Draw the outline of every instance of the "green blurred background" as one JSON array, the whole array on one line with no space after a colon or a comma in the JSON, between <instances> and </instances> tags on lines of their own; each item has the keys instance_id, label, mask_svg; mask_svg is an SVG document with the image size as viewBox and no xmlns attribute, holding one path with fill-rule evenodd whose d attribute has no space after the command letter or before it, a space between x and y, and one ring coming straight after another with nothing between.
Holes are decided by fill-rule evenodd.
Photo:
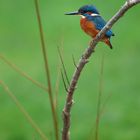
<instances>
[{"instance_id":1,"label":"green blurred background","mask_svg":"<svg viewBox=\"0 0 140 140\"><path fill-rule=\"evenodd\" d=\"M140 9L140 5L133 8L114 25L112 29L116 37L112 37L111 41L114 48L111 51L104 43L99 43L94 54L84 69L80 78L77 89L74 96L75 103L72 109L72 114L71 139L76 140L88 140L93 131L93 140L94 140L95 117L96 117L97 100L99 89L99 82L101 62L101 59L104 54L104 79L102 100L102 104L111 93L111 96L106 105L104 113L101 119L100 130L100 140L139 140L140 138L140 87L140 29L140 20L139 15ZM83 52L88 45L91 38L84 34L79 25L79 17L73 16L65 16L64 13L75 10L86 4L94 4L99 10L102 16L107 20L114 15L124 2L123 0L118 1L106 0L97 0L93 1L89 0L72 0L67 1L63 0L59 1L55 0L40 0L41 13L46 43L53 88L54 90L58 71L59 56L58 55L57 46L63 47L63 55L69 78L71 78L75 68L73 64L72 55L74 55L76 62L77 62ZM40 46L40 39L34 4L34 0L1 0L0 5L0 53L7 57L10 61L14 63L31 76L42 83L47 85L45 74L43 59ZM39 126L46 134L50 140L54 139L51 112L48 97L46 93L18 74L1 61L0 62L0 80L3 80L9 87ZM41 139L24 117L17 107L5 92L0 85L0 140L37 140ZM61 136L62 124L61 114L65 101L66 93L61 79L59 90L58 101L59 131Z\"/></svg>"}]
</instances>

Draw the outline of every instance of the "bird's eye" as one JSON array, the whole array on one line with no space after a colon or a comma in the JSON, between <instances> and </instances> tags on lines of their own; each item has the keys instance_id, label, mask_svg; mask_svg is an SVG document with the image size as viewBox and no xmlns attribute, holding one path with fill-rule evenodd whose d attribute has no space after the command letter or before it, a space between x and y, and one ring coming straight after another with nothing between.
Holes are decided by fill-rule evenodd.
<instances>
[{"instance_id":1,"label":"bird's eye","mask_svg":"<svg viewBox=\"0 0 140 140\"><path fill-rule=\"evenodd\" d=\"M92 14L92 12L85 10L81 9L83 10L79 10L79 13L83 15L84 14Z\"/></svg>"},{"instance_id":2,"label":"bird's eye","mask_svg":"<svg viewBox=\"0 0 140 140\"><path fill-rule=\"evenodd\" d=\"M81 10L80 8L79 13L83 14L87 12L85 10Z\"/></svg>"}]
</instances>

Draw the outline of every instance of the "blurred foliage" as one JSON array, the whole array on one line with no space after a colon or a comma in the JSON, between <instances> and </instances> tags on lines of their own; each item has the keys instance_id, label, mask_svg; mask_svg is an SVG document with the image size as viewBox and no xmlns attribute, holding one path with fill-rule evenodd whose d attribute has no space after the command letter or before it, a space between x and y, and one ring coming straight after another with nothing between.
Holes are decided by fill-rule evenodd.
<instances>
[{"instance_id":1,"label":"blurred foliage","mask_svg":"<svg viewBox=\"0 0 140 140\"><path fill-rule=\"evenodd\" d=\"M140 73L139 75L140 67L140 38L139 40L140 32L140 17L139 19L140 4L129 11L114 25L112 29L116 36L111 39L114 49L110 50L105 44L99 43L97 48L90 61L83 71L74 97L75 103L72 110L72 116L71 139L82 140L88 139L90 137L92 128L94 130L98 92L101 58L104 53L105 58L104 73L104 85L102 101L104 101L111 92L112 95L106 106L105 111L101 119L100 132L100 139L111 140L125 139L130 140L134 139L139 140L140 136L139 132L140 128L140 113L139 109L140 103ZM91 38L84 34L79 25L79 17L75 16L65 16L63 13L76 10L81 6L87 4L94 4L99 10L102 16L107 20L120 8L124 1L115 1L109 0L103 1L99 0L93 1L89 0L65 1L66 0L56 1L40 0L40 5L45 36L47 47L47 52L49 59L49 63L53 87L55 87L55 82L57 77L58 57L57 45L64 49L63 50L64 59L69 77L70 79L75 68L73 64L72 56L73 54L77 62L82 53L88 45ZM1 0L0 5L0 53L6 56L11 61L17 65L35 79L47 85L45 77L43 57L41 53L39 33L37 21L35 14L34 1L30 0L18 1L20 0ZM3 80L17 97L29 113L50 139L54 139L51 112L47 93L46 93L18 74L1 61L0 62L0 80ZM15 105L7 95L4 90L0 86L0 138L3 140L33 140L40 139L34 130L19 111ZM62 123L61 113L64 105L66 93L61 79L58 100L59 109L58 111L59 119L60 136L61 135Z\"/></svg>"}]
</instances>

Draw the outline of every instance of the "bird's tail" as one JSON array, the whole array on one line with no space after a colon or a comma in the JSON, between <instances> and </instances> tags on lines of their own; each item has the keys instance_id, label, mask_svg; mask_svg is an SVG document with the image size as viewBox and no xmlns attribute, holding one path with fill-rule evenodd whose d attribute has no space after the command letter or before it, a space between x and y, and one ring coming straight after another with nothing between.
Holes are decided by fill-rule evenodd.
<instances>
[{"instance_id":1,"label":"bird's tail","mask_svg":"<svg viewBox=\"0 0 140 140\"><path fill-rule=\"evenodd\" d=\"M105 41L104 42L112 49L113 47L109 39L107 38L103 40Z\"/></svg>"}]
</instances>

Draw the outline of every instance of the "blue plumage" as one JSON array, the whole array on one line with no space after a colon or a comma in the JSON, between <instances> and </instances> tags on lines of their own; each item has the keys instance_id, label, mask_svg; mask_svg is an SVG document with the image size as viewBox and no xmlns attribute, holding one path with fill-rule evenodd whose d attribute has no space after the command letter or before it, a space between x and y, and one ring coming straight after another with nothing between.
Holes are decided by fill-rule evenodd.
<instances>
[{"instance_id":1,"label":"blue plumage","mask_svg":"<svg viewBox=\"0 0 140 140\"><path fill-rule=\"evenodd\" d=\"M98 11L95 6L91 5L84 5L86 6L82 6L78 11L66 13L66 15L79 15L83 18L80 19L80 23L81 27L85 33L86 33L92 37L94 39L99 32L99 31L103 29L103 28L106 24L106 21L101 17L99 12ZM112 49L112 45L110 41L111 36L114 36L114 34L111 29L107 31L106 30L105 36L100 40L103 41L105 43Z\"/></svg>"},{"instance_id":2,"label":"blue plumage","mask_svg":"<svg viewBox=\"0 0 140 140\"><path fill-rule=\"evenodd\" d=\"M79 13L83 13L83 14L87 12L87 11L92 13L99 14L100 14L98 10L97 10L95 6L91 5L84 5L86 6L82 6L78 11Z\"/></svg>"},{"instance_id":3,"label":"blue plumage","mask_svg":"<svg viewBox=\"0 0 140 140\"><path fill-rule=\"evenodd\" d=\"M93 16L86 14L86 16L85 16L87 19L88 20L92 22L93 22L93 23L95 26L97 30L102 30L102 29L106 24L105 20L100 16L96 15L98 16ZM114 33L110 30L109 29L106 33L106 36L110 38L112 36L114 36Z\"/></svg>"}]
</instances>

